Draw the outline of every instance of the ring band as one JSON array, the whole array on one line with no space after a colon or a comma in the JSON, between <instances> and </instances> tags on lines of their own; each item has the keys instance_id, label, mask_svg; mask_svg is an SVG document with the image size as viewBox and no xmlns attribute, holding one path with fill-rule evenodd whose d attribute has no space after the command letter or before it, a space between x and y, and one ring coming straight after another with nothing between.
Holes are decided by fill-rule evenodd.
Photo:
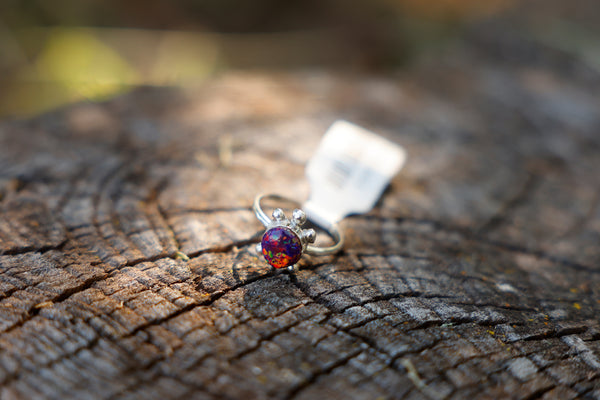
<instances>
[{"instance_id":1,"label":"ring band","mask_svg":"<svg viewBox=\"0 0 600 400\"><path fill-rule=\"evenodd\" d=\"M252 208L258 220L267 228L261 241L260 249L268 263L276 268L291 267L298 261L303 253L319 256L333 254L341 250L344 243L344 239L336 224L331 224L322 227L335 241L334 245L326 247L320 247L312 245L316 234L313 229L302 229L301 225L306 221L306 214L300 209L294 210L291 221L286 218L281 209L275 208L272 219L262 210L261 203L262 199L268 199L287 202L298 205L298 202L276 194L259 194L255 199Z\"/></svg>"}]
</instances>

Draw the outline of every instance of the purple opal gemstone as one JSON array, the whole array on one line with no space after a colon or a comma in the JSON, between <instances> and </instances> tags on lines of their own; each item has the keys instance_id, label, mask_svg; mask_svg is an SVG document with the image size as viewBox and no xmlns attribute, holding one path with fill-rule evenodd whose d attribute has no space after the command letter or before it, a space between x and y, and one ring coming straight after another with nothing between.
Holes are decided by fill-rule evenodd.
<instances>
[{"instance_id":1,"label":"purple opal gemstone","mask_svg":"<svg viewBox=\"0 0 600 400\"><path fill-rule=\"evenodd\" d=\"M262 238L261 244L262 248L262 252L267 262L276 269L293 265L301 258L302 252L302 244L300 238L289 228L282 226L278 226L270 229L265 232Z\"/></svg>"}]
</instances>

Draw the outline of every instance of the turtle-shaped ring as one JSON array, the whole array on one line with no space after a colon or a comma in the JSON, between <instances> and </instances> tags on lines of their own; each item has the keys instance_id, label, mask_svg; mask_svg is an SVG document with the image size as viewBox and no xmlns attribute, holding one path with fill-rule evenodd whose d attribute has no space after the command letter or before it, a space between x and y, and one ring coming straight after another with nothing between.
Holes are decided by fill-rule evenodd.
<instances>
[{"instance_id":1,"label":"turtle-shaped ring","mask_svg":"<svg viewBox=\"0 0 600 400\"><path fill-rule=\"evenodd\" d=\"M287 268L292 269L304 253L314 255L326 255L336 253L342 249L344 241L343 237L336 224L331 224L322 228L334 239L335 244L328 247L319 247L312 244L316 239L316 233L314 229L302 229L302 225L307 221L306 214L300 209L294 209L291 220L286 217L282 209L277 208L273 211L271 219L262 209L260 201L267 198L274 200L297 203L280 195L270 194L266 195L259 195L254 199L253 209L258 219L266 228L261 240L257 247L257 251L263 254L266 261L275 268Z\"/></svg>"}]
</instances>

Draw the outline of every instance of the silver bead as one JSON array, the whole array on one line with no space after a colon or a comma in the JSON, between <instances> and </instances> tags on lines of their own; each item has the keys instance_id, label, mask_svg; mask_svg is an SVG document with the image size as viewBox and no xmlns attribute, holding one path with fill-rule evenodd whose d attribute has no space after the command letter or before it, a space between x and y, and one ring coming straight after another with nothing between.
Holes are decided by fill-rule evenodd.
<instances>
[{"instance_id":1,"label":"silver bead","mask_svg":"<svg viewBox=\"0 0 600 400\"><path fill-rule=\"evenodd\" d=\"M261 243L257 243L255 247L256 252L260 254L261 252L262 254L262 247Z\"/></svg>"},{"instance_id":2,"label":"silver bead","mask_svg":"<svg viewBox=\"0 0 600 400\"><path fill-rule=\"evenodd\" d=\"M281 208L277 208L273 211L272 215L275 220L280 221L284 219L285 217L285 215L282 209Z\"/></svg>"},{"instance_id":3,"label":"silver bead","mask_svg":"<svg viewBox=\"0 0 600 400\"><path fill-rule=\"evenodd\" d=\"M316 233L314 229L307 229L302 232L302 237L309 243L314 243L316 239Z\"/></svg>"},{"instance_id":4,"label":"silver bead","mask_svg":"<svg viewBox=\"0 0 600 400\"><path fill-rule=\"evenodd\" d=\"M300 225L304 224L306 221L306 214L300 209L295 209L293 212L292 216L295 221Z\"/></svg>"}]
</instances>

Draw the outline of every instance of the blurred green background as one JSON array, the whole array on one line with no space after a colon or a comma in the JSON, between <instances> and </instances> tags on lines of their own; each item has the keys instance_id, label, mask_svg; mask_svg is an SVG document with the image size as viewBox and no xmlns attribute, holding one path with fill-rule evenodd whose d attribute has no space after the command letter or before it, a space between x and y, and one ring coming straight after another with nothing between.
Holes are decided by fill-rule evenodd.
<instances>
[{"instance_id":1,"label":"blurred green background","mask_svg":"<svg viewBox=\"0 0 600 400\"><path fill-rule=\"evenodd\" d=\"M101 100L140 85L190 86L228 70L257 70L324 69L344 72L377 73L401 70L425 57L430 57L459 40L464 31L474 24L507 15L520 28L531 28L529 33L569 50L584 52L591 62L600 65L597 36L599 2L584 1L580 3L554 0L521 2L514 0L291 0L285 1L193 0L171 1L147 0L116 1L54 0L0 0L0 117L32 115L81 99Z\"/></svg>"}]
</instances>

